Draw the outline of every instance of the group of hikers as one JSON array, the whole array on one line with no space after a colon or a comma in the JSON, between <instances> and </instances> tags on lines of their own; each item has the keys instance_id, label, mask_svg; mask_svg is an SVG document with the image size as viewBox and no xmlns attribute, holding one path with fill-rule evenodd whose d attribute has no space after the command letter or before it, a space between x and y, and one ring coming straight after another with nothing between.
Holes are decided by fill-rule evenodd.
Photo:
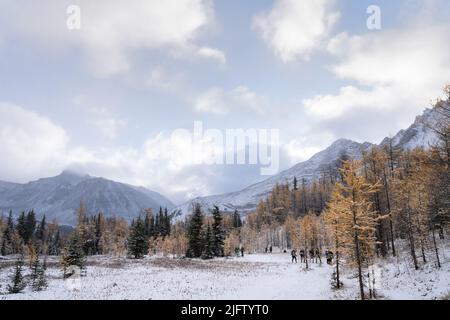
<instances>
[{"instance_id":1,"label":"group of hikers","mask_svg":"<svg viewBox=\"0 0 450 320\"><path fill-rule=\"evenodd\" d=\"M317 248L315 249L311 249L307 252L303 249L299 250L300 260L301 263L306 263L309 256L309 258L311 263L315 263L319 262L322 263L321 255L321 251ZM328 265L332 265L334 256L333 252L330 250L325 250L325 257ZM235 247L235 255L238 256L244 257L244 246ZM292 263L297 263L297 252L294 248L291 252L291 258ZM265 253L272 253L273 249L271 246L265 248ZM286 253L286 250L283 251Z\"/></svg>"},{"instance_id":2,"label":"group of hikers","mask_svg":"<svg viewBox=\"0 0 450 320\"><path fill-rule=\"evenodd\" d=\"M244 247L242 246L240 247L235 247L235 254L237 257L242 256L240 257L244 257Z\"/></svg>"},{"instance_id":3,"label":"group of hikers","mask_svg":"<svg viewBox=\"0 0 450 320\"><path fill-rule=\"evenodd\" d=\"M307 253L305 249L301 249L299 252L300 258L300 262L302 263L306 263L309 255L310 262L313 263L317 263L318 262L322 263L320 250L317 248L315 249L310 249ZM333 252L330 250L326 250L325 255L327 262L330 266L333 262ZM292 262L293 263L297 263L297 252L294 248L291 252Z\"/></svg>"}]
</instances>

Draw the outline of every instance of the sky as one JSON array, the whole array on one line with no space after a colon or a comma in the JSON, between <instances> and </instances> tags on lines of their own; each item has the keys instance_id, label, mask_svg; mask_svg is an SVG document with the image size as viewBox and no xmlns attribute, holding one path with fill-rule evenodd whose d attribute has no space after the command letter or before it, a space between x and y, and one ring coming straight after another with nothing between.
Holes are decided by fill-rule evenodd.
<instances>
[{"instance_id":1,"label":"sky","mask_svg":"<svg viewBox=\"0 0 450 320\"><path fill-rule=\"evenodd\" d=\"M227 0L137 0L133 1L107 0L0 0L0 180L22 182L55 175L67 169L141 186L163 193L178 204L193 197L235 191L266 178L261 172L261 164L222 165L193 161L210 156L191 148L187 140L173 138L173 133L181 129L192 132L196 121L200 121L205 129L279 130L279 171L305 160L340 138L376 143L406 127L439 96L444 85L450 81L450 2L445 0L354 1L350 0L275 0L249 1ZM376 14L367 8L374 5L380 10Z\"/></svg>"}]
</instances>

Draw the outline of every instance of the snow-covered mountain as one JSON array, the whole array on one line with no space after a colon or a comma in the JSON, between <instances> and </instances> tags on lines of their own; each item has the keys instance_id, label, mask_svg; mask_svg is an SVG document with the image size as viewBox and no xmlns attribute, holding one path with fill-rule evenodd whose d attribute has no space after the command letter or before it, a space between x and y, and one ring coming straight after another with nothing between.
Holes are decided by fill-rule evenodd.
<instances>
[{"instance_id":1,"label":"snow-covered mountain","mask_svg":"<svg viewBox=\"0 0 450 320\"><path fill-rule=\"evenodd\" d=\"M308 160L300 163L280 173L258 183L252 185L240 191L217 195L195 198L175 208L172 212L181 219L192 212L192 203L199 203L204 208L210 208L216 204L223 212L238 210L244 214L255 209L259 201L268 195L276 183L292 182L295 176L300 181L304 178L307 182L319 177L325 171L336 166L339 162L340 157L344 154L353 158L358 159L362 157L362 151L369 148L373 145L367 142L361 143L344 139L340 139L324 150L316 154ZM434 143L437 139L436 133L423 123L433 126L441 119L441 115L433 109L426 109L422 115L417 117L414 123L407 130L402 130L392 138L392 143L394 147L398 147L406 149L413 149L420 146L427 147ZM380 145L388 144L390 138L385 138Z\"/></svg>"},{"instance_id":2,"label":"snow-covered mountain","mask_svg":"<svg viewBox=\"0 0 450 320\"><path fill-rule=\"evenodd\" d=\"M354 141L344 139L340 139L324 150L316 154L308 160L300 163L280 173L258 183L252 185L240 191L218 195L195 198L177 207L173 210L174 214L179 217L183 217L192 211L192 203L198 203L204 208L210 208L214 205L218 206L220 210L225 212L229 211L233 212L236 209L243 213L254 210L258 202L269 194L276 183L280 183L292 182L295 176L300 182L303 178L307 183L319 177L322 173L331 169L336 168L339 159L345 154L353 158L360 158L362 151L372 146L368 142L361 144Z\"/></svg>"},{"instance_id":3,"label":"snow-covered mountain","mask_svg":"<svg viewBox=\"0 0 450 320\"><path fill-rule=\"evenodd\" d=\"M442 114L441 114L433 109L426 109L422 115L416 117L415 121L410 127L405 130L400 130L392 139L392 145L395 147L400 147L406 150L411 150L417 147L423 147L427 148L437 142L437 134L429 128L434 126L438 123L440 123L443 118ZM390 138L385 138L380 145L384 145L389 144Z\"/></svg>"},{"instance_id":4,"label":"snow-covered mountain","mask_svg":"<svg viewBox=\"0 0 450 320\"><path fill-rule=\"evenodd\" d=\"M74 213L82 200L87 208L88 212L92 214L102 212L107 216L116 215L131 221L143 208L151 208L157 211L160 206L170 209L174 206L172 202L159 193L147 189L87 175L82 175L69 171L64 171L59 176L44 178L24 184L5 182L0 182L0 211L7 211L12 210L16 215L19 211L34 209L38 215L45 214L49 221L55 217L59 223L68 224L73 224L75 218Z\"/></svg>"}]
</instances>

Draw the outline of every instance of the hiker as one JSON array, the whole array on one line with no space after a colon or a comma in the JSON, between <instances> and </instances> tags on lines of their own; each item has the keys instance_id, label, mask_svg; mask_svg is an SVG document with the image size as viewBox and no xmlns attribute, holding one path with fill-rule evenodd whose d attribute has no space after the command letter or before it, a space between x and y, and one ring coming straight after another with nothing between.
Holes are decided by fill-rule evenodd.
<instances>
[{"instance_id":1,"label":"hiker","mask_svg":"<svg viewBox=\"0 0 450 320\"><path fill-rule=\"evenodd\" d=\"M244 257L244 247L242 246L240 250L241 250L241 257Z\"/></svg>"},{"instance_id":2,"label":"hiker","mask_svg":"<svg viewBox=\"0 0 450 320\"><path fill-rule=\"evenodd\" d=\"M329 250L328 249L326 257L327 261L327 264L332 265L333 256L333 252Z\"/></svg>"},{"instance_id":3,"label":"hiker","mask_svg":"<svg viewBox=\"0 0 450 320\"><path fill-rule=\"evenodd\" d=\"M321 255L319 248L316 248L315 252L316 262L317 264L317 259L319 259L320 264L322 264Z\"/></svg>"},{"instance_id":4,"label":"hiker","mask_svg":"<svg viewBox=\"0 0 450 320\"><path fill-rule=\"evenodd\" d=\"M295 249L294 248L291 252L292 259L292 263L294 263L294 259L296 264L297 262L297 254Z\"/></svg>"},{"instance_id":5,"label":"hiker","mask_svg":"<svg viewBox=\"0 0 450 320\"><path fill-rule=\"evenodd\" d=\"M268 247L266 245L265 249L265 253L268 253Z\"/></svg>"},{"instance_id":6,"label":"hiker","mask_svg":"<svg viewBox=\"0 0 450 320\"><path fill-rule=\"evenodd\" d=\"M310 262L313 263L314 261L314 256L315 254L313 249L311 249L309 250Z\"/></svg>"},{"instance_id":7,"label":"hiker","mask_svg":"<svg viewBox=\"0 0 450 320\"><path fill-rule=\"evenodd\" d=\"M269 251L271 254L272 252L272 246L270 246Z\"/></svg>"},{"instance_id":8,"label":"hiker","mask_svg":"<svg viewBox=\"0 0 450 320\"><path fill-rule=\"evenodd\" d=\"M302 248L302 250L300 250L300 253L301 263L306 262L305 259L305 252Z\"/></svg>"}]
</instances>

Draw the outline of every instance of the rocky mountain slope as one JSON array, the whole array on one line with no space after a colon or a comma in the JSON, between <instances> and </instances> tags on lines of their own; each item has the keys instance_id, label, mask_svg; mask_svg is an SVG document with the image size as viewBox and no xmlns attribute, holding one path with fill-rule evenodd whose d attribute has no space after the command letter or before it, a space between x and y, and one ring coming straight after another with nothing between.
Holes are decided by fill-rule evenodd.
<instances>
[{"instance_id":1,"label":"rocky mountain slope","mask_svg":"<svg viewBox=\"0 0 450 320\"><path fill-rule=\"evenodd\" d=\"M74 224L74 213L82 200L91 214L102 212L108 216L117 215L129 220L135 217L144 208L151 208L158 211L159 206L173 208L173 203L162 195L146 189L87 175L82 175L65 170L62 174L54 177L41 179L23 184L0 182L0 210L5 213L11 209L16 215L19 211L34 209L38 215L45 214L49 221L55 217L61 224Z\"/></svg>"}]
</instances>

